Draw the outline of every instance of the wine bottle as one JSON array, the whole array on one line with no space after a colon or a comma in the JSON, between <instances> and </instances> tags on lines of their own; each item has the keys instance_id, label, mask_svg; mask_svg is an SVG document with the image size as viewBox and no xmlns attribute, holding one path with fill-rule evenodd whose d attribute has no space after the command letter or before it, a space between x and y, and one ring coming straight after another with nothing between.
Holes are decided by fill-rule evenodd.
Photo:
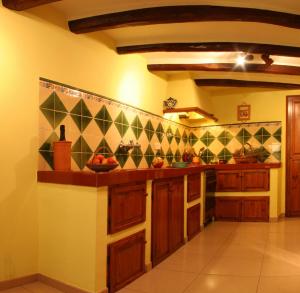
<instances>
[{"instance_id":1,"label":"wine bottle","mask_svg":"<svg viewBox=\"0 0 300 293\"><path fill-rule=\"evenodd\" d=\"M66 141L65 134L65 125L60 125L60 137L59 141Z\"/></svg>"}]
</instances>

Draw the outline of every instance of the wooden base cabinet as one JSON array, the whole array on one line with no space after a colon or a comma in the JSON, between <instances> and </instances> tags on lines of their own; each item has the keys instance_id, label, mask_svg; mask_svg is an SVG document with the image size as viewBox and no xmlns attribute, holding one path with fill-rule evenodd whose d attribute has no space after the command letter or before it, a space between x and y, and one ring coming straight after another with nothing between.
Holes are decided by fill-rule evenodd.
<instances>
[{"instance_id":1,"label":"wooden base cabinet","mask_svg":"<svg viewBox=\"0 0 300 293\"><path fill-rule=\"evenodd\" d=\"M183 177L175 178L167 180L158 180L153 182L152 195L152 246L151 250L152 258L152 265L155 266L177 249L184 244L184 184Z\"/></svg>"},{"instance_id":2,"label":"wooden base cabinet","mask_svg":"<svg viewBox=\"0 0 300 293\"><path fill-rule=\"evenodd\" d=\"M239 221L269 221L269 196L251 196L245 197L231 196L225 196L223 197L216 197L215 216L216 220Z\"/></svg>"},{"instance_id":3,"label":"wooden base cabinet","mask_svg":"<svg viewBox=\"0 0 300 293\"><path fill-rule=\"evenodd\" d=\"M188 187L187 192L187 202L190 202L196 199L200 198L200 194L201 190L200 191L201 185L201 180L200 173L195 173L197 174L191 174L187 176L187 183Z\"/></svg>"},{"instance_id":4,"label":"wooden base cabinet","mask_svg":"<svg viewBox=\"0 0 300 293\"><path fill-rule=\"evenodd\" d=\"M200 233L200 212L201 214L200 208L200 204L197 204L187 209L187 232L188 240L190 240L196 235L199 233Z\"/></svg>"},{"instance_id":5,"label":"wooden base cabinet","mask_svg":"<svg viewBox=\"0 0 300 293\"><path fill-rule=\"evenodd\" d=\"M145 271L145 230L143 230L119 241L112 243L108 246L108 269L107 280L109 291L111 293L115 292L122 288L135 279L142 275Z\"/></svg>"}]
</instances>

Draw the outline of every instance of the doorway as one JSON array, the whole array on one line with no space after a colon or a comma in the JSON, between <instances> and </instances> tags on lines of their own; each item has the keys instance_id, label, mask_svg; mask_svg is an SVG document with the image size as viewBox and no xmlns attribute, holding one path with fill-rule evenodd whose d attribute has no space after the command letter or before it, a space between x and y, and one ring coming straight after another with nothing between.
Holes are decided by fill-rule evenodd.
<instances>
[{"instance_id":1,"label":"doorway","mask_svg":"<svg viewBox=\"0 0 300 293\"><path fill-rule=\"evenodd\" d=\"M287 96L287 118L286 147L286 216L292 217L293 216L300 216L300 96Z\"/></svg>"}]
</instances>

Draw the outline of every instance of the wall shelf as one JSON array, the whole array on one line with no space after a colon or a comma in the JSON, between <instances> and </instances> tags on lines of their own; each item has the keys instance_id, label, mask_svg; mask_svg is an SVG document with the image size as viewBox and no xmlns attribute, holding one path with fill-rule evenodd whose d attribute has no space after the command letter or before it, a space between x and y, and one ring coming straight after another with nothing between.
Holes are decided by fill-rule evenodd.
<instances>
[{"instance_id":1,"label":"wall shelf","mask_svg":"<svg viewBox=\"0 0 300 293\"><path fill-rule=\"evenodd\" d=\"M175 113L179 114L179 118L187 119L191 119L187 116L188 117L184 117L184 113L188 114L189 113L194 113L198 114L202 116L203 117L198 119L204 119L212 120L216 122L219 120L213 115L203 110L198 107L186 107L184 108L180 108L164 109L163 112L164 114L169 113Z\"/></svg>"}]
</instances>

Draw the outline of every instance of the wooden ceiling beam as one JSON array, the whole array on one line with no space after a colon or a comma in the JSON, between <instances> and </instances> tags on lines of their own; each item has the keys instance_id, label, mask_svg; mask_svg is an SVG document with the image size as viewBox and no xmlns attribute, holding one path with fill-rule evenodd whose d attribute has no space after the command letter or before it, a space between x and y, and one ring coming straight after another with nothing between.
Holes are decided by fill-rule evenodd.
<instances>
[{"instance_id":1,"label":"wooden ceiling beam","mask_svg":"<svg viewBox=\"0 0 300 293\"><path fill-rule=\"evenodd\" d=\"M204 86L225 87L248 87L263 88L284 89L289 90L300 89L300 84L295 84L276 82L251 81L244 80L228 79L195 79L195 82L197 86Z\"/></svg>"},{"instance_id":2,"label":"wooden ceiling beam","mask_svg":"<svg viewBox=\"0 0 300 293\"><path fill-rule=\"evenodd\" d=\"M170 6L147 8L126 11L95 16L69 21L69 27L71 31L78 34L110 29L121 28L134 26L175 23L211 21L227 21L250 22L254 22L270 24L291 28L300 29L300 15L261 9L233 7L202 5L184 5L180 6Z\"/></svg>"},{"instance_id":3,"label":"wooden ceiling beam","mask_svg":"<svg viewBox=\"0 0 300 293\"><path fill-rule=\"evenodd\" d=\"M2 0L2 2L3 6L12 10L21 11L38 6L51 3L54 2L61 1L59 0Z\"/></svg>"},{"instance_id":4,"label":"wooden ceiling beam","mask_svg":"<svg viewBox=\"0 0 300 293\"><path fill-rule=\"evenodd\" d=\"M140 45L124 46L117 47L117 52L120 54L141 53L158 52L240 52L244 52L258 54L265 54L281 56L300 57L300 47L297 47L278 45L251 43L227 42L209 42L207 43L171 43L149 44Z\"/></svg>"},{"instance_id":5,"label":"wooden ceiling beam","mask_svg":"<svg viewBox=\"0 0 300 293\"><path fill-rule=\"evenodd\" d=\"M268 66L264 64L246 64L242 67L237 65L233 63L215 63L213 64L148 64L147 66L148 70L153 72L158 71L202 71L221 72L219 71L228 72L241 72L264 73L273 74L292 75L300 75L300 67L295 66L279 65L274 65Z\"/></svg>"}]
</instances>

